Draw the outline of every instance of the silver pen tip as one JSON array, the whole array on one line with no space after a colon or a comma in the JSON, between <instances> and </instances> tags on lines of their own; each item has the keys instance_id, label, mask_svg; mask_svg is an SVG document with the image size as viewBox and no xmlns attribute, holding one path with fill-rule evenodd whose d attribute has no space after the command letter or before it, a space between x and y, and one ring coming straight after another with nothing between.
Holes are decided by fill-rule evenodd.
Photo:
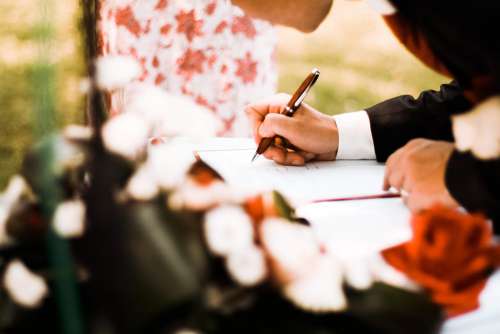
<instances>
[{"instance_id":1,"label":"silver pen tip","mask_svg":"<svg viewBox=\"0 0 500 334\"><path fill-rule=\"evenodd\" d=\"M257 158L258 154L257 152L256 152L253 157L251 161L252 162Z\"/></svg>"}]
</instances>

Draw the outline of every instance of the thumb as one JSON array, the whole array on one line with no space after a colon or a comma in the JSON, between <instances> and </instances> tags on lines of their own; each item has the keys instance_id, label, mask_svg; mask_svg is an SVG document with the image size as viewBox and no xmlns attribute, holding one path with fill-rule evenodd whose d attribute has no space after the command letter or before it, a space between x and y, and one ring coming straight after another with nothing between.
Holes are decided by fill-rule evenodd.
<instances>
[{"instance_id":1,"label":"thumb","mask_svg":"<svg viewBox=\"0 0 500 334\"><path fill-rule=\"evenodd\" d=\"M296 121L292 118L284 115L272 113L267 115L262 123L259 128L259 135L262 137L273 137L277 135L283 137L287 139L293 143L295 138L297 135L297 130L298 130Z\"/></svg>"}]
</instances>

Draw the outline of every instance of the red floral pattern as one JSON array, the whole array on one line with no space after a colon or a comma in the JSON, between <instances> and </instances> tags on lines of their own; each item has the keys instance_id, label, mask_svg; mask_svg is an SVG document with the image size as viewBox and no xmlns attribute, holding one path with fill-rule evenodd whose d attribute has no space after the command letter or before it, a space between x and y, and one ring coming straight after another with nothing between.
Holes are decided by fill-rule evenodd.
<instances>
[{"instance_id":1,"label":"red floral pattern","mask_svg":"<svg viewBox=\"0 0 500 334\"><path fill-rule=\"evenodd\" d=\"M140 36L141 28L140 23L136 20L133 12L131 7L130 6L126 6L126 7L118 9L116 15L116 25L119 26L123 26L127 29L138 38Z\"/></svg>"},{"instance_id":2,"label":"red floral pattern","mask_svg":"<svg viewBox=\"0 0 500 334\"><path fill-rule=\"evenodd\" d=\"M237 64L236 76L240 77L242 81L246 84L254 82L257 75L257 62L252 59L250 54L248 51L244 59L238 59L236 60Z\"/></svg>"},{"instance_id":3,"label":"red floral pattern","mask_svg":"<svg viewBox=\"0 0 500 334\"><path fill-rule=\"evenodd\" d=\"M249 17L245 15L246 16L235 17L232 26L232 33L235 34L241 33L245 35L247 37L251 39L252 39L256 36L257 32L254 26L252 21Z\"/></svg>"},{"instance_id":4,"label":"red floral pattern","mask_svg":"<svg viewBox=\"0 0 500 334\"><path fill-rule=\"evenodd\" d=\"M251 134L243 111L246 104L274 93L276 86L277 73L274 56L276 38L272 26L266 22L252 19L225 0L158 0L154 1L138 0L102 0L100 10L99 33L99 52L104 55L130 55L138 60L142 68L142 73L136 81L156 85L174 94L184 95L196 102L212 110L221 121L220 135L232 135L243 136ZM121 112L123 99L119 93L113 93L110 101L112 114ZM134 82L126 89L134 89Z\"/></svg>"},{"instance_id":5,"label":"red floral pattern","mask_svg":"<svg viewBox=\"0 0 500 334\"><path fill-rule=\"evenodd\" d=\"M203 34L201 30L204 21L200 19L196 19L195 12L196 11L192 10L188 12L181 11L176 17L177 23L178 25L177 32L185 34L187 39L191 42L196 36L202 36Z\"/></svg>"},{"instance_id":6,"label":"red floral pattern","mask_svg":"<svg viewBox=\"0 0 500 334\"><path fill-rule=\"evenodd\" d=\"M206 60L206 57L203 51L199 50L195 50L187 49L184 55L177 60L178 65L179 65L178 69L178 73L183 75L189 78L193 75L197 73L203 73L203 67Z\"/></svg>"},{"instance_id":7,"label":"red floral pattern","mask_svg":"<svg viewBox=\"0 0 500 334\"><path fill-rule=\"evenodd\" d=\"M168 4L168 0L158 0L158 2L156 6L155 5L155 10L159 10L158 11L162 10L166 8Z\"/></svg>"}]
</instances>

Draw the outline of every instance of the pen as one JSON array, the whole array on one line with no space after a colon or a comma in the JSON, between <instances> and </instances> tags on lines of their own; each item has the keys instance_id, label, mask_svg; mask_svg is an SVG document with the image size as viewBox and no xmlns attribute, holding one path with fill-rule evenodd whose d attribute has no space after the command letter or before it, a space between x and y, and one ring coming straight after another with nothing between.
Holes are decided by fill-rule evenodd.
<instances>
[{"instance_id":1,"label":"pen","mask_svg":"<svg viewBox=\"0 0 500 334\"><path fill-rule=\"evenodd\" d=\"M302 83L293 95L285 108L280 114L290 117L292 117L299 108L306 97L309 91L315 83L319 77L320 73L318 69L314 68L311 72ZM276 137L270 137L268 138L263 138L260 142L256 151L251 161L253 162L257 156L264 153L274 141L275 141Z\"/></svg>"},{"instance_id":2,"label":"pen","mask_svg":"<svg viewBox=\"0 0 500 334\"><path fill-rule=\"evenodd\" d=\"M393 198L397 198L401 197L401 194L397 193L385 193L383 194L367 195L357 196L347 197L331 198L325 199L315 200L311 203L337 202L340 201L350 201L363 200L380 199Z\"/></svg>"}]
</instances>

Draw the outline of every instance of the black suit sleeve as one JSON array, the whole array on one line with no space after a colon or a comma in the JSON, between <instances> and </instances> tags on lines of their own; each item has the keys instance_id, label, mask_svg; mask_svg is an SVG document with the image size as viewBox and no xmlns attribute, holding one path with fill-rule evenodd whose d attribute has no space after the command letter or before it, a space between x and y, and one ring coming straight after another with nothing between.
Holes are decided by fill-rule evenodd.
<instances>
[{"instance_id":1,"label":"black suit sleeve","mask_svg":"<svg viewBox=\"0 0 500 334\"><path fill-rule=\"evenodd\" d=\"M451 195L470 212L482 212L493 221L493 225L495 234L500 234L500 159L490 160L480 160L476 158L470 153L463 153L455 151L448 162L446 173L446 185Z\"/></svg>"},{"instance_id":2,"label":"black suit sleeve","mask_svg":"<svg viewBox=\"0 0 500 334\"><path fill-rule=\"evenodd\" d=\"M471 105L464 96L461 87L455 82L442 85L439 91L428 90L424 92L416 99L408 95L393 98L366 109L369 117L377 161L384 161L395 151L414 138L425 138L435 140L453 141L450 115L454 113L460 113L470 109Z\"/></svg>"},{"instance_id":3,"label":"black suit sleeve","mask_svg":"<svg viewBox=\"0 0 500 334\"><path fill-rule=\"evenodd\" d=\"M466 100L460 87L455 81L441 86L439 91L425 91L416 99L410 96L401 96L385 101L367 109L374 143L377 160L384 161L395 151L412 139L419 138L453 141L453 136L451 128L451 115L464 112L472 108L471 104ZM494 221L494 228L496 233L500 233L500 160L481 161L469 153L462 153L455 151L448 162L446 173L446 185L451 195L463 206L469 211L482 212Z\"/></svg>"}]
</instances>

